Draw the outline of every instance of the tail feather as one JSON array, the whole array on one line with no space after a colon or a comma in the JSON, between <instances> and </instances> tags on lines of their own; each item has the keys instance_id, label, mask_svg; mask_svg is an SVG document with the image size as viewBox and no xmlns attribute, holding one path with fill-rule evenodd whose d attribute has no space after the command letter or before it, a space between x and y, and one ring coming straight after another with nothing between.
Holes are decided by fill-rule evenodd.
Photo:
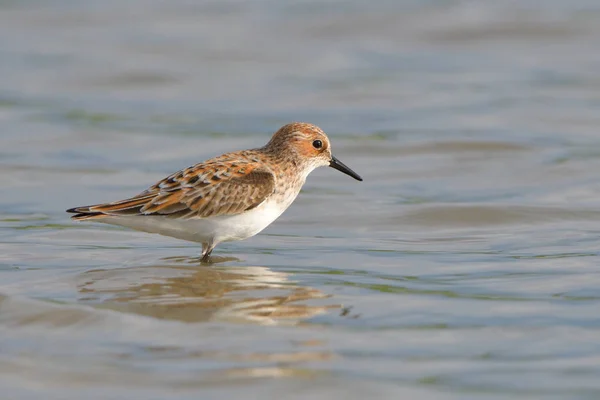
<instances>
[{"instance_id":1,"label":"tail feather","mask_svg":"<svg viewBox=\"0 0 600 400\"><path fill-rule=\"evenodd\" d=\"M73 220L85 220L97 218L102 218L107 216L107 214L101 213L97 212L99 213L79 213L70 217Z\"/></svg>"},{"instance_id":2,"label":"tail feather","mask_svg":"<svg viewBox=\"0 0 600 400\"><path fill-rule=\"evenodd\" d=\"M139 215L142 208L154 195L143 196L110 203L76 207L66 210L66 212L76 214L70 217L74 220L84 220L102 218L107 216L124 215Z\"/></svg>"}]
</instances>

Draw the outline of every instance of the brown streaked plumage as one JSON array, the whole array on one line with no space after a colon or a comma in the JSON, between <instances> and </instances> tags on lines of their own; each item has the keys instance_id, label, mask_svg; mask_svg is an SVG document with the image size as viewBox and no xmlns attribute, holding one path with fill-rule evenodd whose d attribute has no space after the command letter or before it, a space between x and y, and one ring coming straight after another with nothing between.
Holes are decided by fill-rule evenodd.
<instances>
[{"instance_id":1,"label":"brown streaked plumage","mask_svg":"<svg viewBox=\"0 0 600 400\"><path fill-rule=\"evenodd\" d=\"M274 221L295 199L310 172L317 167L328 165L360 180L359 176L331 155L331 144L324 132L316 126L308 123L291 123L280 128L263 148L228 153L176 172L137 195L128 199L102 204L72 208L66 211L74 214L73 220L92 220L203 243L203 261L208 261L211 252L218 243L231 240L241 240L254 235Z\"/></svg>"}]
</instances>

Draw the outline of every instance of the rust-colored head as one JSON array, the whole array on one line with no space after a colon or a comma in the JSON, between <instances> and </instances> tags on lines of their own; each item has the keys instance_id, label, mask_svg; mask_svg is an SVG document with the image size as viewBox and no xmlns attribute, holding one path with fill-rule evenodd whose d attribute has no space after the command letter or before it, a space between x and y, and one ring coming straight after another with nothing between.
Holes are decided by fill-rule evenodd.
<instances>
[{"instance_id":1,"label":"rust-colored head","mask_svg":"<svg viewBox=\"0 0 600 400\"><path fill-rule=\"evenodd\" d=\"M299 165L303 166L306 170L308 175L313 169L322 166L330 166L362 182L361 177L334 157L331 152L331 144L326 134L318 127L309 123L294 122L283 126L275 133L269 142L265 147L266 150L277 153L278 155L291 158Z\"/></svg>"}]
</instances>

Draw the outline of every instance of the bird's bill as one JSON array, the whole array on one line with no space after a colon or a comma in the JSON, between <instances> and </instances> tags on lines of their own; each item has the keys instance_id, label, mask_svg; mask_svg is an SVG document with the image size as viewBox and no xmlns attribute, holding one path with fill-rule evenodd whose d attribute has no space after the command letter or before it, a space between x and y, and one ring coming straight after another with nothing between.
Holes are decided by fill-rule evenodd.
<instances>
[{"instance_id":1,"label":"bird's bill","mask_svg":"<svg viewBox=\"0 0 600 400\"><path fill-rule=\"evenodd\" d=\"M332 156L329 166L350 176L359 181L363 181L363 179L355 172L348 167L343 163L336 158Z\"/></svg>"}]
</instances>

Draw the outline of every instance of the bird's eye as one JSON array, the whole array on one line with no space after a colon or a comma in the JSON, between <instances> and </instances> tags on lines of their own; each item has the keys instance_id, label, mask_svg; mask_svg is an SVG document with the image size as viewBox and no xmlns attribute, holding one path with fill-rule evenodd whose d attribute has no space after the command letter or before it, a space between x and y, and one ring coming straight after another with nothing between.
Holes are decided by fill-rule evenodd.
<instances>
[{"instance_id":1,"label":"bird's eye","mask_svg":"<svg viewBox=\"0 0 600 400\"><path fill-rule=\"evenodd\" d=\"M313 143L312 142L314 148L318 149L322 148L322 144L323 145L321 140L314 140Z\"/></svg>"}]
</instances>

